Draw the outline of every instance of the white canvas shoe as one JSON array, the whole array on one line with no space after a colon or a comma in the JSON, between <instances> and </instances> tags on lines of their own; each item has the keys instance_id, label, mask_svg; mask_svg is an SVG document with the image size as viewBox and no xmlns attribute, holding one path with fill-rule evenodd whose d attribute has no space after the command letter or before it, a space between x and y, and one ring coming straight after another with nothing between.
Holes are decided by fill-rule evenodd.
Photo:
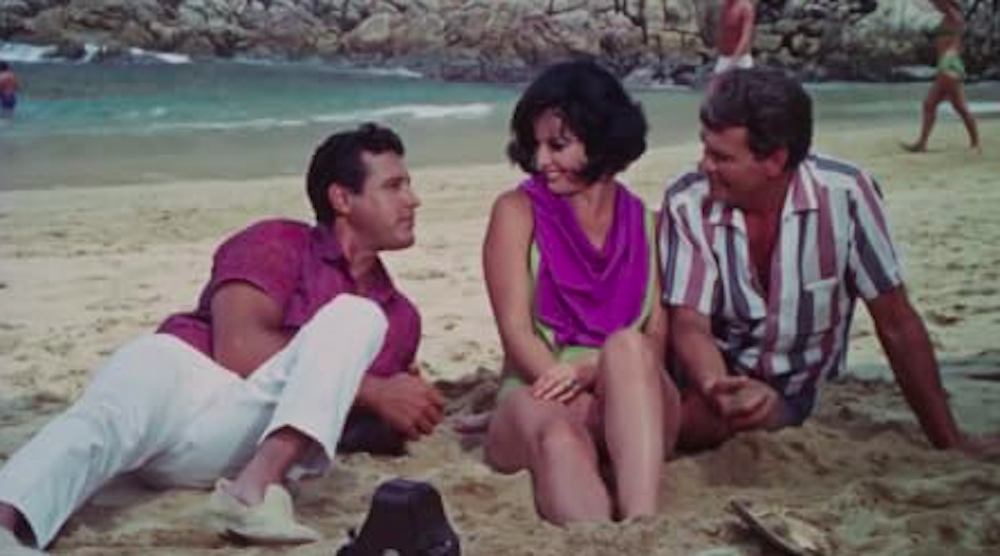
<instances>
[{"instance_id":1,"label":"white canvas shoe","mask_svg":"<svg viewBox=\"0 0 1000 556\"><path fill-rule=\"evenodd\" d=\"M219 479L209 499L209 525L220 535L237 538L251 544L303 544L321 540L321 535L311 528L296 521L291 496L284 488L276 484L267 486L263 502L254 506L248 506L230 494L226 488L230 483L225 479Z\"/></svg>"}]
</instances>

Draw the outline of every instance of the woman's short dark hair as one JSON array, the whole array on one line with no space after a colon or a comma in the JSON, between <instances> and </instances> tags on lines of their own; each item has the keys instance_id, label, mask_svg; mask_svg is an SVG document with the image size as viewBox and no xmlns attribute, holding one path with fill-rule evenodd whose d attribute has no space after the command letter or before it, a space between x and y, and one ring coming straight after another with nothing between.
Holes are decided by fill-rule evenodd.
<instances>
[{"instance_id":1,"label":"woman's short dark hair","mask_svg":"<svg viewBox=\"0 0 1000 556\"><path fill-rule=\"evenodd\" d=\"M515 107L510 124L512 137L507 148L508 158L528 173L537 173L535 157L538 145L534 133L534 124L537 118L548 110L554 110L573 134L584 144L588 161L586 167L577 174L580 178L589 183L624 170L645 151L648 126L640 105L632 100L619 81L608 71L591 61L575 61L557 64L548 68L528 86Z\"/></svg>"},{"instance_id":2,"label":"woman's short dark hair","mask_svg":"<svg viewBox=\"0 0 1000 556\"><path fill-rule=\"evenodd\" d=\"M327 138L315 151L310 164L307 177L307 191L317 222L325 224L333 222L336 215L329 201L328 188L335 183L356 194L361 192L364 182L367 178L367 169L361 157L362 152L377 154L391 152L403 157L405 153L404 146L396 133L390 129L373 123L364 123L355 130L336 133Z\"/></svg>"},{"instance_id":3,"label":"woman's short dark hair","mask_svg":"<svg viewBox=\"0 0 1000 556\"><path fill-rule=\"evenodd\" d=\"M735 127L746 127L748 134L748 146L757 159L766 157L780 148L787 148L789 155L785 165L786 170L795 169L809 153L813 131L812 100L799 82L777 69L752 68L729 70L717 77L700 110L700 120L705 127L715 132Z\"/></svg>"}]
</instances>

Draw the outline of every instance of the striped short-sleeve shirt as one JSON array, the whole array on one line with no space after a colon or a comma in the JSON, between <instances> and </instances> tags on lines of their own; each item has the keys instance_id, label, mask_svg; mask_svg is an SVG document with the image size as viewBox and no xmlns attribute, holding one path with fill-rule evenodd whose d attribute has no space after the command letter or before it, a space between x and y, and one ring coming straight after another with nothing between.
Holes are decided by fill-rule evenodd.
<instances>
[{"instance_id":1,"label":"striped short-sleeve shirt","mask_svg":"<svg viewBox=\"0 0 1000 556\"><path fill-rule=\"evenodd\" d=\"M731 372L746 374L780 386L786 396L815 391L819 379L836 376L844 366L850 323L857 296L870 301L902 284L901 268L890 236L880 192L872 178L851 164L812 154L799 166L790 183L780 219L779 235L771 259L768 294L758 285L749 251L747 229L742 210L712 199L706 175L692 172L677 178L665 192L660 242L665 306L686 306L710 318L715 340Z\"/></svg>"}]
</instances>

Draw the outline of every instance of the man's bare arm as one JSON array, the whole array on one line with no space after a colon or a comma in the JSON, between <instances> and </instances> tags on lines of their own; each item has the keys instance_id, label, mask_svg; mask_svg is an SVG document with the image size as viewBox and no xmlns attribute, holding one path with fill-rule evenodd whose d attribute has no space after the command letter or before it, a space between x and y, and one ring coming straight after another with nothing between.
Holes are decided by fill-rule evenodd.
<instances>
[{"instance_id":1,"label":"man's bare arm","mask_svg":"<svg viewBox=\"0 0 1000 556\"><path fill-rule=\"evenodd\" d=\"M933 445L938 448L960 447L964 440L956 424L947 400L947 395L941 383L939 371L932 345L922 320L910 302L903 286L899 287L868 302L868 308L874 320L879 339L888 358L893 372L908 403L916 415L925 434Z\"/></svg>"},{"instance_id":2,"label":"man's bare arm","mask_svg":"<svg viewBox=\"0 0 1000 556\"><path fill-rule=\"evenodd\" d=\"M213 346L211 355L219 364L244 378L288 343L292 334L283 327L283 312L279 304L257 287L247 282L235 281L222 285L213 296L211 301Z\"/></svg>"},{"instance_id":3,"label":"man's bare arm","mask_svg":"<svg viewBox=\"0 0 1000 556\"><path fill-rule=\"evenodd\" d=\"M668 309L671 344L689 383L695 390L704 395L708 393L714 383L728 375L725 362L714 341L709 318L688 307L673 306Z\"/></svg>"}]
</instances>

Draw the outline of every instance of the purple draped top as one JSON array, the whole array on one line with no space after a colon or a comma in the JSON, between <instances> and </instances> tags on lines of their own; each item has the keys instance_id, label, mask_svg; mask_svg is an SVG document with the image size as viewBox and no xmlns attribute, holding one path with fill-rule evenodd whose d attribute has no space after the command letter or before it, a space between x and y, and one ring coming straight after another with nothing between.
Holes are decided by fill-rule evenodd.
<instances>
[{"instance_id":1,"label":"purple draped top","mask_svg":"<svg viewBox=\"0 0 1000 556\"><path fill-rule=\"evenodd\" d=\"M644 202L619 183L615 181L615 204L613 221L601 249L595 248L578 223L567 200L551 192L543 176L533 176L519 186L531 198L534 223L534 238L540 257L534 297L535 318L553 331L557 347L575 346L600 347L611 333L634 324L642 314L649 281L650 247L645 228L646 209Z\"/></svg>"}]
</instances>

